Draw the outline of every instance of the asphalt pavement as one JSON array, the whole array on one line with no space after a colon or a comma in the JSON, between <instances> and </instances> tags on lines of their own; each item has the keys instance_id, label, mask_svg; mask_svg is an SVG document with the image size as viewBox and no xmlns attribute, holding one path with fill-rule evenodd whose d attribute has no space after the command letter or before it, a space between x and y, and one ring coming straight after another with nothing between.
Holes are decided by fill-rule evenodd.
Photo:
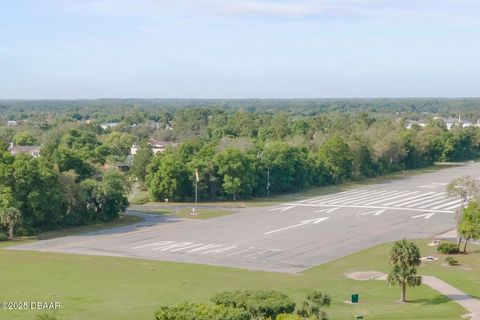
<instances>
[{"instance_id":1,"label":"asphalt pavement","mask_svg":"<svg viewBox=\"0 0 480 320\"><path fill-rule=\"evenodd\" d=\"M142 215L146 220L134 225L80 235L41 241L9 248L13 250L29 250L126 257L205 264L270 271L297 273L317 265L334 260L381 243L406 238L412 239L427 238L455 228L455 209L460 206L460 200L447 197L446 186L454 178L467 175L480 179L480 163L469 164L404 178L388 180L377 184L371 184L337 193L315 197L299 201L285 203L270 207L243 208L230 215L206 220L181 219L171 216L154 216L135 211L130 213Z\"/></svg>"}]
</instances>

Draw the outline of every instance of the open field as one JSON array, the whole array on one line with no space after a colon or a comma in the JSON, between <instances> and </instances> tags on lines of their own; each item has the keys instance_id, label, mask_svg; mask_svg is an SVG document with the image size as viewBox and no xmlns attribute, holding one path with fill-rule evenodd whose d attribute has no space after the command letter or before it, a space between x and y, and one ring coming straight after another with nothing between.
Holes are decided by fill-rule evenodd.
<instances>
[{"instance_id":1,"label":"open field","mask_svg":"<svg viewBox=\"0 0 480 320\"><path fill-rule=\"evenodd\" d=\"M153 319L153 312L159 305L176 303L185 300L205 303L211 295L224 290L261 289L269 288L287 293L298 302L311 289L322 289L333 297L333 304L328 310L331 319L352 319L355 314L363 314L368 319L410 319L413 313L416 319L457 319L467 311L445 298L425 285L408 291L407 296L411 303L398 304L399 288L389 288L384 281L358 281L347 279L345 273L372 270L387 272L389 268L387 260L391 244L384 244L311 269L301 274L271 273L230 268L123 258L5 250L0 248L0 282L2 286L0 301L61 301L61 310L57 313L68 320L85 319L126 319ZM424 263L420 268L420 273L437 276L474 296L480 296L480 251L477 246L471 246L474 251L467 256L459 256L458 260L463 264L468 264L472 271L442 266L440 261ZM0 319L33 319L38 311L16 312L1 310ZM344 304L352 292L360 293L362 303L355 305ZM434 248L426 246L427 241L419 241L423 255L433 252Z\"/></svg>"}]
</instances>

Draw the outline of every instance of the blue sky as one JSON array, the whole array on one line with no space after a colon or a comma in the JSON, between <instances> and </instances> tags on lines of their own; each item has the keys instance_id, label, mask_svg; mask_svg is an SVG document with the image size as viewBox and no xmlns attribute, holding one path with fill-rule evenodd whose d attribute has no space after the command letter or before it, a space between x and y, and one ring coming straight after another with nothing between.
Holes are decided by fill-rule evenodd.
<instances>
[{"instance_id":1,"label":"blue sky","mask_svg":"<svg viewBox=\"0 0 480 320\"><path fill-rule=\"evenodd\" d=\"M357 97L448 97L480 96L480 1L476 0L252 0L248 1L228 0L0 0L0 98L98 98L102 97L175 98L290 98Z\"/></svg>"}]
</instances>

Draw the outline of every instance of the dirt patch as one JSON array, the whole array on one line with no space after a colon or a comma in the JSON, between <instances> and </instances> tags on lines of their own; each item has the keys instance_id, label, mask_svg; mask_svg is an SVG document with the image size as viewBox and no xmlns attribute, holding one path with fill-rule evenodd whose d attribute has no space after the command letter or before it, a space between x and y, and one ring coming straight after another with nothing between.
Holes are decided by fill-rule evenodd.
<instances>
[{"instance_id":1,"label":"dirt patch","mask_svg":"<svg viewBox=\"0 0 480 320\"><path fill-rule=\"evenodd\" d=\"M347 274L346 273L346 277L351 279L363 281L370 280L375 280L381 278L381 279L385 278L386 274L382 272L374 271L366 271L364 272L355 272Z\"/></svg>"}]
</instances>

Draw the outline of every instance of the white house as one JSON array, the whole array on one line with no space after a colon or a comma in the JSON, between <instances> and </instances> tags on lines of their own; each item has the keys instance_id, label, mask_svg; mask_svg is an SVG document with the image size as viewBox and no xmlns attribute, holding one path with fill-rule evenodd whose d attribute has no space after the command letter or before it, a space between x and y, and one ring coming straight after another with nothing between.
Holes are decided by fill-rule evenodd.
<instances>
[{"instance_id":1,"label":"white house","mask_svg":"<svg viewBox=\"0 0 480 320\"><path fill-rule=\"evenodd\" d=\"M11 153L10 154L14 156L18 154L29 154L34 157L39 157L40 155L41 147L39 146L15 146L12 142L7 150Z\"/></svg>"},{"instance_id":2,"label":"white house","mask_svg":"<svg viewBox=\"0 0 480 320\"><path fill-rule=\"evenodd\" d=\"M172 144L171 142L163 141L158 141L154 139L149 139L148 144L155 155L164 151L167 146ZM135 155L138 151L140 147L139 145L135 144L131 146L130 155Z\"/></svg>"}]
</instances>

